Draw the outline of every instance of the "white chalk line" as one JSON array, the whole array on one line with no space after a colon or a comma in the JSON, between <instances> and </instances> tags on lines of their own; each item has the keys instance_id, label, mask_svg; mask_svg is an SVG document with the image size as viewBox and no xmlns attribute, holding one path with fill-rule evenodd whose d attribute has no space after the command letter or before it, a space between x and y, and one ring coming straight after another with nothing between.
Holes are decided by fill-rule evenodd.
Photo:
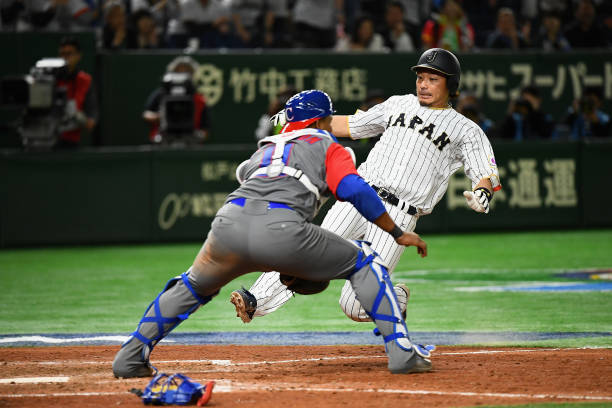
<instances>
[{"instance_id":1,"label":"white chalk line","mask_svg":"<svg viewBox=\"0 0 612 408\"><path fill-rule=\"evenodd\" d=\"M161 360L153 361L154 364L163 364L186 363L203 364L219 366L242 366L257 365L280 364L321 361L343 360L354 359L369 359L386 358L386 355L360 356L345 356L323 357L317 357L301 359L273 360L269 360L242 362L232 362L232 360L212 359L169 360ZM432 356L457 355L496 354L530 353L534 352L551 351L573 351L577 350L610 349L607 347L599 347L562 348L517 349L515 350L484 350L470 351L448 352L433 352ZM84 365L111 365L111 361L90 361L68 360L59 360L55 361L11 361L3 362L4 366L14 366L31 365L40 366L71 365L75 366Z\"/></svg>"},{"instance_id":2,"label":"white chalk line","mask_svg":"<svg viewBox=\"0 0 612 408\"><path fill-rule=\"evenodd\" d=\"M54 377L24 377L6 378L0 379L0 384L25 384L48 383L65 383L69 381L70 377L66 376L56 376Z\"/></svg>"},{"instance_id":3,"label":"white chalk line","mask_svg":"<svg viewBox=\"0 0 612 408\"><path fill-rule=\"evenodd\" d=\"M38 335L36 336L23 336L0 338L0 344L27 342L37 342L51 344L78 343L96 341L124 343L130 336L98 336L88 337L62 338L47 336L42 336ZM160 344L169 343L174 343L177 342L173 340L163 339Z\"/></svg>"},{"instance_id":4,"label":"white chalk line","mask_svg":"<svg viewBox=\"0 0 612 408\"><path fill-rule=\"evenodd\" d=\"M612 401L612 396L581 395L565 394L543 394L474 392L452 391L420 390L396 389L371 389L349 388L318 387L314 386L305 387L300 383L284 383L261 385L247 384L221 380L216 383L213 393L256 392L280 392L284 391L299 392L331 392L336 393L340 392L373 393L419 395L432 395L462 397L520 399L548 399L602 401ZM126 391L121 392L80 392L16 394L0 394L0 398L65 397L123 396L129 395Z\"/></svg>"}]
</instances>

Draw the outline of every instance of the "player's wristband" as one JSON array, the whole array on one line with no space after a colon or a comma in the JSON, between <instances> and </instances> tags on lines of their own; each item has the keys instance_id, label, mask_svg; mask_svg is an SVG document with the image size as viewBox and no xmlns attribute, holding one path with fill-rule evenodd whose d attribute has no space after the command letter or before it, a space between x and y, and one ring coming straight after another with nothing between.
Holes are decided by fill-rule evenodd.
<instances>
[{"instance_id":1,"label":"player's wristband","mask_svg":"<svg viewBox=\"0 0 612 408\"><path fill-rule=\"evenodd\" d=\"M486 196L488 201L490 202L492 197L492 193L486 188L484 187L480 187L476 189L475 188L474 192L481 190L485 196Z\"/></svg>"},{"instance_id":2,"label":"player's wristband","mask_svg":"<svg viewBox=\"0 0 612 408\"><path fill-rule=\"evenodd\" d=\"M403 231L396 225L394 227L389 233L393 238L397 240L397 239L403 235Z\"/></svg>"}]
</instances>

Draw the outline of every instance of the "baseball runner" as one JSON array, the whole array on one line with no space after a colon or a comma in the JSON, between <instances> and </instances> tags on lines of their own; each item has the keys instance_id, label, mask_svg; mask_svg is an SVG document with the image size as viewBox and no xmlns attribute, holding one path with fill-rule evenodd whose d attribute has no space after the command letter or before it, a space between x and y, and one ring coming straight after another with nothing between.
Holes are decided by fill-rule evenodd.
<instances>
[{"instance_id":1,"label":"baseball runner","mask_svg":"<svg viewBox=\"0 0 612 408\"><path fill-rule=\"evenodd\" d=\"M414 231L418 218L431 212L446 191L450 176L463 166L466 174L472 181L473 190L463 192L468 204L475 212L488 213L493 192L501 188L498 172L492 148L486 136L476 124L454 110L449 103L449 98L457 94L461 73L459 61L451 52L437 48L424 51L412 70L416 72L416 95L394 96L366 111L347 116L333 116L332 129L335 136L359 139L382 135L358 170L360 175L367 181L384 201L386 210L403 231ZM336 202L325 216L321 227L348 239L362 239L368 242L386 263L390 273L394 270L404 250L387 234L375 225L370 224L348 203ZM236 309L237 315L247 324L256 316L263 316L279 308L293 296L292 292L280 282L276 273L263 273L249 290L243 289L234 291L230 299ZM370 318L356 297L349 282L343 287L339 301L341 308L348 317L356 321L370 321ZM403 284L394 287L403 314L409 297L409 291Z\"/></svg>"},{"instance_id":2,"label":"baseball runner","mask_svg":"<svg viewBox=\"0 0 612 408\"><path fill-rule=\"evenodd\" d=\"M284 134L264 138L258 142L259 149L236 169L241 186L230 194L212 222L211 230L192 266L185 273L170 280L146 310L138 326L116 355L113 364L114 375L118 377L139 377L153 374L148 358L154 346L179 324L215 296L224 285L239 276L254 271L279 271L281 280L290 290L305 294L317 293L326 288L330 279L347 279L383 336L388 356L388 368L393 373L423 372L431 369L430 352L432 348L412 344L385 266L380 258L362 241L348 241L311 223L323 199L333 194L340 200L351 203L363 217L391 236L397 245L415 245L422 257L426 255L427 246L415 232L404 232L394 223L374 190L358 174L350 154L338 143L330 132L333 112L331 100L324 92L313 90L299 93L284 105L289 123Z\"/></svg>"}]
</instances>

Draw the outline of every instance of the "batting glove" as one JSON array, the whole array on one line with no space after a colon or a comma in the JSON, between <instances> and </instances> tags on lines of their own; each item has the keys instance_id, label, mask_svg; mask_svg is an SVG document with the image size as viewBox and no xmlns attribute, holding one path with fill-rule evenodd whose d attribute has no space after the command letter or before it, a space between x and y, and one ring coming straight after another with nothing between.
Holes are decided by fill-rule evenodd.
<instances>
[{"instance_id":1,"label":"batting glove","mask_svg":"<svg viewBox=\"0 0 612 408\"><path fill-rule=\"evenodd\" d=\"M474 191L464 191L463 194L467 201L468 206L477 212L485 214L489 212L489 203L492 195L491 195L490 191L483 187L479 187Z\"/></svg>"},{"instance_id":2,"label":"batting glove","mask_svg":"<svg viewBox=\"0 0 612 408\"><path fill-rule=\"evenodd\" d=\"M273 127L278 127L278 126L282 127L287 123L285 111L284 109L273 115L270 119L271 124L272 123Z\"/></svg>"}]
</instances>

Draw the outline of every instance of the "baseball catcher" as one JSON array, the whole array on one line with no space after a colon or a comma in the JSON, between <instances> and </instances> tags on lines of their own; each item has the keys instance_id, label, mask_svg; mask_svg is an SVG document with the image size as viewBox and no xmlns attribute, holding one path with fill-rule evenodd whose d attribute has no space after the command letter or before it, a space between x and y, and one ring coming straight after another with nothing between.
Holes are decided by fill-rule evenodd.
<instances>
[{"instance_id":1,"label":"baseball catcher","mask_svg":"<svg viewBox=\"0 0 612 408\"><path fill-rule=\"evenodd\" d=\"M241 186L227 197L226 203L216 214L207 238L191 267L183 274L171 279L146 310L136 329L118 352L113 363L113 371L116 377L150 376L153 372L149 362L151 350L172 330L199 308L207 304L225 284L244 274L255 271L278 271L287 277L287 283L303 286L302 280L316 282L323 287L330 279L344 279L348 281L384 339L388 360L388 369L393 373L425 372L431 369L430 350L412 343L385 265L382 260L364 241L349 241L311 223L324 200L332 195L354 206L361 215L402 246L415 245L420 256L426 256L427 246L416 233L403 231L390 217L376 192L359 175L349 152L339 144L330 132L333 109L330 98L324 92L312 90L298 93L286 103L285 110L289 124L285 133L260 140L257 151L236 170Z\"/></svg>"}]
</instances>

